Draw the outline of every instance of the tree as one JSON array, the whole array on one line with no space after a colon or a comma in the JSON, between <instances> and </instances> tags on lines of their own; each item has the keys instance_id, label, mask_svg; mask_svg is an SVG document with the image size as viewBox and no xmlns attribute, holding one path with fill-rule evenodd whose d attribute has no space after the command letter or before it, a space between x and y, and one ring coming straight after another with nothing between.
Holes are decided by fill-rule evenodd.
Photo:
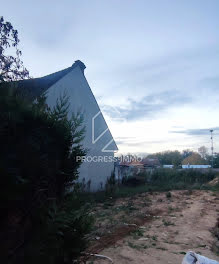
<instances>
[{"instance_id":1,"label":"tree","mask_svg":"<svg viewBox=\"0 0 219 264\"><path fill-rule=\"evenodd\" d=\"M189 149L186 149L182 151L182 158L184 159L193 154L193 151Z\"/></svg>"},{"instance_id":2,"label":"tree","mask_svg":"<svg viewBox=\"0 0 219 264\"><path fill-rule=\"evenodd\" d=\"M198 151L202 158L205 159L207 158L208 150L205 146L200 146L202 147L198 148Z\"/></svg>"},{"instance_id":3,"label":"tree","mask_svg":"<svg viewBox=\"0 0 219 264\"><path fill-rule=\"evenodd\" d=\"M45 96L31 103L25 98L6 93L5 89L0 89L0 162L0 173L1 179L0 192L1 220L0 233L1 237L7 237L7 243L1 246L0 262L7 262L2 260L2 255L6 258L5 254L10 254L10 263L40 263L44 264L63 263L72 263L72 259L76 257L85 247L84 235L89 231L92 223L88 208L81 202L78 193L78 185L76 181L78 177L78 169L81 163L76 157L86 155L86 151L83 147L81 142L84 136L83 118L79 113L69 118L69 98L65 95L61 96L52 110L44 106ZM69 187L74 192L68 193ZM4 86L11 86L5 82Z\"/></svg>"},{"instance_id":4,"label":"tree","mask_svg":"<svg viewBox=\"0 0 219 264\"><path fill-rule=\"evenodd\" d=\"M181 164L182 158L181 153L179 151L175 150L176 151L167 151L161 152L151 155L148 156L148 158L150 157L152 158L157 157L162 165L172 165L177 166Z\"/></svg>"},{"instance_id":5,"label":"tree","mask_svg":"<svg viewBox=\"0 0 219 264\"><path fill-rule=\"evenodd\" d=\"M21 59L22 52L18 49L18 45L20 41L18 37L18 31L14 29L11 23L10 22L6 22L3 17L0 17L0 83L7 81L13 81L28 78L29 76L29 71L25 68ZM13 55L9 55L8 52L9 50L11 54L15 54Z\"/></svg>"},{"instance_id":6,"label":"tree","mask_svg":"<svg viewBox=\"0 0 219 264\"><path fill-rule=\"evenodd\" d=\"M214 158L214 168L219 168L219 153L215 153Z\"/></svg>"},{"instance_id":7,"label":"tree","mask_svg":"<svg viewBox=\"0 0 219 264\"><path fill-rule=\"evenodd\" d=\"M189 156L182 161L182 164L185 165L189 164L192 165L202 165L206 164L206 160L202 158L200 154L196 153L191 153L193 154Z\"/></svg>"}]
</instances>

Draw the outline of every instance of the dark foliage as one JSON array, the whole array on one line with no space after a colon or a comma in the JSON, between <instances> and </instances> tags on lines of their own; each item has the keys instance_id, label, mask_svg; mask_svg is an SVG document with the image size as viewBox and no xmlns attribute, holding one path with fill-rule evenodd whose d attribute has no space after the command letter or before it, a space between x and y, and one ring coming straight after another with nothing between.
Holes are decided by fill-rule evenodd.
<instances>
[{"instance_id":1,"label":"dark foliage","mask_svg":"<svg viewBox=\"0 0 219 264\"><path fill-rule=\"evenodd\" d=\"M18 31L14 29L11 23L9 22L4 21L4 17L0 17L0 83L6 81L11 81L23 79L29 77L29 73L27 69L24 67L20 57L21 57L22 53L18 48L18 45L20 41L18 37ZM10 50L10 54L11 53L13 49L13 55L8 55L7 49L8 50Z\"/></svg>"},{"instance_id":2,"label":"dark foliage","mask_svg":"<svg viewBox=\"0 0 219 264\"><path fill-rule=\"evenodd\" d=\"M115 177L115 173L113 172L112 171L111 175L107 180L105 187L106 194L112 195L116 190L117 186L117 182Z\"/></svg>"},{"instance_id":3,"label":"dark foliage","mask_svg":"<svg viewBox=\"0 0 219 264\"><path fill-rule=\"evenodd\" d=\"M32 104L24 98L16 95L16 89L6 84L0 91L0 171L1 175L0 202L2 212L5 217L1 217L1 236L5 241L5 245L0 249L6 258L8 248L11 263L70 263L85 246L84 236L91 226L91 220L88 209L78 202L76 184L80 162L76 162L76 156L85 155L85 151L80 144L84 134L83 117L78 113L68 119L69 98L65 95L58 99L56 106L49 110L45 103L45 94ZM70 195L65 196L69 188L75 191Z\"/></svg>"},{"instance_id":4,"label":"dark foliage","mask_svg":"<svg viewBox=\"0 0 219 264\"><path fill-rule=\"evenodd\" d=\"M214 235L215 239L215 243L213 243L212 248L214 252L218 255L219 255L219 219L218 217L217 222L215 226L212 230L212 234Z\"/></svg>"},{"instance_id":5,"label":"dark foliage","mask_svg":"<svg viewBox=\"0 0 219 264\"><path fill-rule=\"evenodd\" d=\"M219 168L219 153L215 153L214 158L214 168ZM210 159L211 158L212 160L212 157L208 158Z\"/></svg>"},{"instance_id":6,"label":"dark foliage","mask_svg":"<svg viewBox=\"0 0 219 264\"><path fill-rule=\"evenodd\" d=\"M171 198L172 196L171 192L167 192L166 194L166 198Z\"/></svg>"},{"instance_id":7,"label":"dark foliage","mask_svg":"<svg viewBox=\"0 0 219 264\"><path fill-rule=\"evenodd\" d=\"M161 152L154 154L148 156L148 158L158 158L158 159L162 165L166 165L171 164L169 165L179 166L181 164L183 157L182 159L182 155L179 151L175 150L177 151L167 151Z\"/></svg>"},{"instance_id":8,"label":"dark foliage","mask_svg":"<svg viewBox=\"0 0 219 264\"><path fill-rule=\"evenodd\" d=\"M213 179L217 175L212 171L210 170L204 171L192 169L157 169L150 173L143 173L138 176L140 176L145 179L145 182L151 186L155 186L157 188L161 190L182 189L184 189L196 187L200 187L204 184Z\"/></svg>"}]
</instances>

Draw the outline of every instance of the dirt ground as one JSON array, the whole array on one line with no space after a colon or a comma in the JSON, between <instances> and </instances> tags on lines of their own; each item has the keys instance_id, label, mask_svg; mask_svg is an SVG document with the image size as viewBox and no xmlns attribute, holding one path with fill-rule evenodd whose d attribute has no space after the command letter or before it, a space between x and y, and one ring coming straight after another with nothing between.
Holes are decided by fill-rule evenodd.
<instances>
[{"instance_id":1,"label":"dirt ground","mask_svg":"<svg viewBox=\"0 0 219 264\"><path fill-rule=\"evenodd\" d=\"M114 202L110 200L96 207L93 212L97 219L94 232L89 236L90 245L85 254L97 254L106 256L112 259L113 263L120 264L134 263L167 264L167 263L180 264L186 252L190 250L216 260L219 259L211 249L215 239L210 230L215 226L219 212L219 195L209 191L171 191L171 195L168 193L146 193L127 198L119 199ZM111 263L110 259L104 259L96 256L88 259L84 262L88 264L107 263Z\"/></svg>"}]
</instances>

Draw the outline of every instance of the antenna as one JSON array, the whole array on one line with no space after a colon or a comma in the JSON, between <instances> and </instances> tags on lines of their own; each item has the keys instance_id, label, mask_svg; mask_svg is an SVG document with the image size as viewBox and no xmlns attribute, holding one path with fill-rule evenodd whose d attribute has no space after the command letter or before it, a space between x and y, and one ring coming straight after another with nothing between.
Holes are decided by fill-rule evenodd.
<instances>
[{"instance_id":1,"label":"antenna","mask_svg":"<svg viewBox=\"0 0 219 264\"><path fill-rule=\"evenodd\" d=\"M214 157L214 152L213 139L213 131L215 130L211 129L210 131L211 135L211 144L212 158L212 167L213 169L214 161L214 159L213 161Z\"/></svg>"}]
</instances>

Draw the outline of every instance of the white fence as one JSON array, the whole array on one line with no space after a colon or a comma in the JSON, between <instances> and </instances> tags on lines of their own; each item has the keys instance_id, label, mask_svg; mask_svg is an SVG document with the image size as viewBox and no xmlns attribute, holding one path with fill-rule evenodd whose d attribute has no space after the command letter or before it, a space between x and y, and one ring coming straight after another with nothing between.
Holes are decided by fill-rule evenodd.
<instances>
[{"instance_id":1,"label":"white fence","mask_svg":"<svg viewBox=\"0 0 219 264\"><path fill-rule=\"evenodd\" d=\"M182 169L204 169L211 168L211 165L193 165L187 164L189 165L182 165Z\"/></svg>"}]
</instances>

